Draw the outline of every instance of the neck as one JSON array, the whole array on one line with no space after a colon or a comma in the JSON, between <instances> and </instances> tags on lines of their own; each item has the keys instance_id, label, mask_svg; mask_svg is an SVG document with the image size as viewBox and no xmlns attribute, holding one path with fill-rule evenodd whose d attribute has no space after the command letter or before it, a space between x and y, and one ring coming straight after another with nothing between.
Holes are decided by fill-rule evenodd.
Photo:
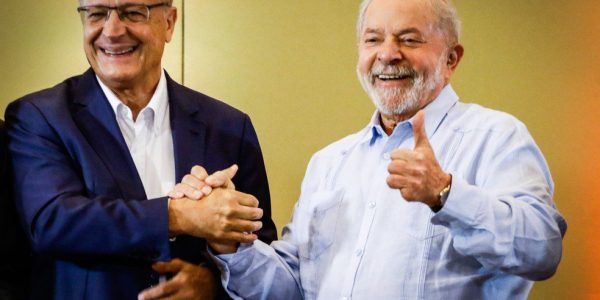
<instances>
[{"instance_id":1,"label":"neck","mask_svg":"<svg viewBox=\"0 0 600 300\"><path fill-rule=\"evenodd\" d=\"M380 112L380 120L382 127L384 131L388 136L392 134L397 124L409 119L417 113L419 109L417 109L417 110L396 115L388 115Z\"/></svg>"},{"instance_id":2,"label":"neck","mask_svg":"<svg viewBox=\"0 0 600 300\"><path fill-rule=\"evenodd\" d=\"M105 83L123 104L125 104L131 111L134 122L143 108L147 106L155 92L160 80L161 73L158 73L158 76L151 76L140 83L129 84L106 82Z\"/></svg>"}]
</instances>

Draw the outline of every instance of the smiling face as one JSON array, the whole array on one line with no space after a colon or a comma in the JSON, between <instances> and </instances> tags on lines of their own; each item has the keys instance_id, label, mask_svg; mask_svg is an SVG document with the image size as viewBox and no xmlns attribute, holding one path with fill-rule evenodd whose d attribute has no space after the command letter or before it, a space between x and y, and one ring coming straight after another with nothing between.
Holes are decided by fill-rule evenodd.
<instances>
[{"instance_id":1,"label":"smiling face","mask_svg":"<svg viewBox=\"0 0 600 300\"><path fill-rule=\"evenodd\" d=\"M91 66L100 79L108 86L114 89L126 89L141 85L154 85L159 81L161 70L161 59L163 54L165 43L171 40L177 15L174 7L161 6L150 10L150 17L148 22L134 23L120 20L116 11L112 11L109 18L103 25L97 26L84 25L84 49L88 60ZM112 7L130 4L144 4L143 0L129 0L125 1L111 0L80 0L81 6L100 5ZM148 4L162 3L159 0Z\"/></svg>"},{"instance_id":2,"label":"smiling face","mask_svg":"<svg viewBox=\"0 0 600 300\"><path fill-rule=\"evenodd\" d=\"M458 45L449 46L443 30L439 28L434 11L429 1L417 0L373 0L367 8L359 36L359 58L357 66L357 72L361 83L381 113L388 116L406 116L401 119L407 119L436 98L448 81L462 55L462 46Z\"/></svg>"}]
</instances>

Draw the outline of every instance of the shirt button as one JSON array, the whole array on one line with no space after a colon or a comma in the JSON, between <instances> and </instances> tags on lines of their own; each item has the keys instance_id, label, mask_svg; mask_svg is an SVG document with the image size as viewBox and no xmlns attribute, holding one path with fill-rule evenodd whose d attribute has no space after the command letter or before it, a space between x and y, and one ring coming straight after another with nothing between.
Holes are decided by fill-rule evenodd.
<instances>
[{"instance_id":1,"label":"shirt button","mask_svg":"<svg viewBox=\"0 0 600 300\"><path fill-rule=\"evenodd\" d=\"M350 300L350 297L342 297L341 300Z\"/></svg>"},{"instance_id":2,"label":"shirt button","mask_svg":"<svg viewBox=\"0 0 600 300\"><path fill-rule=\"evenodd\" d=\"M355 251L355 255L358 257L360 257L363 253L362 249L358 249Z\"/></svg>"},{"instance_id":3,"label":"shirt button","mask_svg":"<svg viewBox=\"0 0 600 300\"><path fill-rule=\"evenodd\" d=\"M372 209L376 207L376 203L374 202L369 202L368 205L369 208Z\"/></svg>"},{"instance_id":4,"label":"shirt button","mask_svg":"<svg viewBox=\"0 0 600 300\"><path fill-rule=\"evenodd\" d=\"M387 152L383 154L383 158L386 160L390 160L390 154L391 153Z\"/></svg>"}]
</instances>

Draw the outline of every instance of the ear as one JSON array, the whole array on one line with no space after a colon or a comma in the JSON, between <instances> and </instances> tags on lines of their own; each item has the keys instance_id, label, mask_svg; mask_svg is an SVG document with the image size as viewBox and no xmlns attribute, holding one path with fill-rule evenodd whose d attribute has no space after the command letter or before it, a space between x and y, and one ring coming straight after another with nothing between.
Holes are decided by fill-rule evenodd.
<instances>
[{"instance_id":1,"label":"ear","mask_svg":"<svg viewBox=\"0 0 600 300\"><path fill-rule=\"evenodd\" d=\"M456 44L455 46L451 48L448 54L447 65L448 69L454 72L455 70L462 58L464 53L464 47L460 44Z\"/></svg>"},{"instance_id":2,"label":"ear","mask_svg":"<svg viewBox=\"0 0 600 300\"><path fill-rule=\"evenodd\" d=\"M166 31L166 38L165 42L169 43L172 39L173 34L175 29L175 25L177 20L177 8L173 6L167 8L165 13L166 25L167 26Z\"/></svg>"}]
</instances>

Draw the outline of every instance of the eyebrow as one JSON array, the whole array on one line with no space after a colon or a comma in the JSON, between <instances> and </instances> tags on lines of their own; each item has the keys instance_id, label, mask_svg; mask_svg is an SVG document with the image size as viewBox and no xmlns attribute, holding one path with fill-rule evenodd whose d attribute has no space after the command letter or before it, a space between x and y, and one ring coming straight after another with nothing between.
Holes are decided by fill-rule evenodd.
<instances>
[{"instance_id":1,"label":"eyebrow","mask_svg":"<svg viewBox=\"0 0 600 300\"><path fill-rule=\"evenodd\" d=\"M414 27L408 27L410 28L403 29L400 31L396 33L393 34L399 36L401 35L413 33L421 34L421 31L418 29ZM382 30L373 28L366 28L363 34L370 34L372 33L377 34L381 34L382 32Z\"/></svg>"}]
</instances>

